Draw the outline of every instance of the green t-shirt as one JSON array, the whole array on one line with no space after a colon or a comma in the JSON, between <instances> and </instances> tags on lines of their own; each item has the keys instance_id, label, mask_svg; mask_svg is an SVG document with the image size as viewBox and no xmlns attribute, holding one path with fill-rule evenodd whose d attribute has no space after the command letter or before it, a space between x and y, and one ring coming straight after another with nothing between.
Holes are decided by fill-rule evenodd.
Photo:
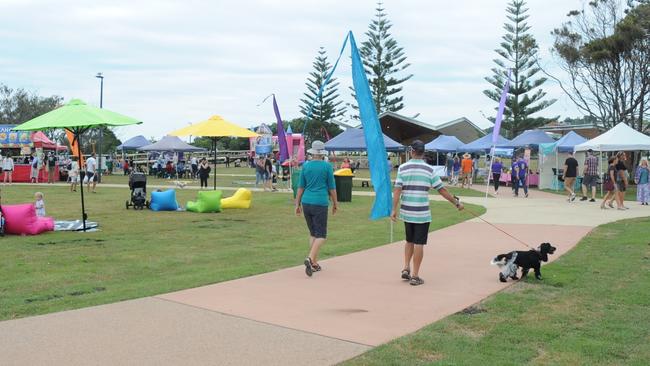
<instances>
[{"instance_id":1,"label":"green t-shirt","mask_svg":"<svg viewBox=\"0 0 650 366\"><path fill-rule=\"evenodd\" d=\"M305 204L323 206L329 206L329 191L336 188L334 179L333 170L330 164L322 160L314 160L305 163L301 172L298 187L300 188L304 188L304 193L302 197L301 203Z\"/></svg>"}]
</instances>

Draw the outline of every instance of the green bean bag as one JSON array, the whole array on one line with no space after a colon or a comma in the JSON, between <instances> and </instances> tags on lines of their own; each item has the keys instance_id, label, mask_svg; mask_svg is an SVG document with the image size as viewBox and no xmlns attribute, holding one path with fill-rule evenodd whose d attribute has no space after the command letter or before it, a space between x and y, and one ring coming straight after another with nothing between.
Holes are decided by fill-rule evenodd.
<instances>
[{"instance_id":1,"label":"green bean bag","mask_svg":"<svg viewBox=\"0 0 650 366\"><path fill-rule=\"evenodd\" d=\"M188 201L186 207L187 211L202 213L215 212L221 212L221 203L222 191L217 190L213 191L199 191L197 195L197 201Z\"/></svg>"}]
</instances>

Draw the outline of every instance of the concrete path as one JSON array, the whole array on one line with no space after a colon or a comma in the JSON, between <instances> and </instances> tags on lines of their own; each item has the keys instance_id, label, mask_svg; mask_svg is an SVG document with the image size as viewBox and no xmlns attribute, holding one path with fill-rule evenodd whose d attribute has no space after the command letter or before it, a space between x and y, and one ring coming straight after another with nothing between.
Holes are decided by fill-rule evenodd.
<instances>
[{"instance_id":1,"label":"concrete path","mask_svg":"<svg viewBox=\"0 0 650 366\"><path fill-rule=\"evenodd\" d=\"M529 198L512 198L505 194L496 198L472 197L464 201L487 206L488 212L481 217L491 223L475 219L431 233L421 273L426 282L422 287L412 287L398 278L402 263L401 242L322 261L323 271L308 279L300 266L256 276L148 298L10 321L0 322L0 353L3 365L178 365L292 365L301 364L328 365L337 363L363 353L372 347L409 333L475 303L507 286L497 281L497 269L489 265L489 260L497 254L525 247L495 228L490 223L532 245L548 240L559 248L553 259L568 251L596 225L616 220L650 215L650 209L631 203L629 211L599 210L598 203L580 202L568 203L561 196L533 191ZM545 277L553 274L541 269Z\"/></svg>"}]
</instances>

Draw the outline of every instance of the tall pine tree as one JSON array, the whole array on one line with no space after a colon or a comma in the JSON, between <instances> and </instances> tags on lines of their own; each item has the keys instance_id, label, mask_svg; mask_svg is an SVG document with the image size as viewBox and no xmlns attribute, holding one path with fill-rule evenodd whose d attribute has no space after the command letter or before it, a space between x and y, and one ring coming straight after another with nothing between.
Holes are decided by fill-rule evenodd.
<instances>
[{"instance_id":1,"label":"tall pine tree","mask_svg":"<svg viewBox=\"0 0 650 366\"><path fill-rule=\"evenodd\" d=\"M314 70L310 73L306 83L307 91L304 95L300 109L303 116L308 117L310 106L314 103L311 119L308 123L305 132L305 138L310 141L319 139L325 142L330 137L332 137L343 131L334 121L344 115L346 111L345 106L341 106L342 102L339 98L338 88L339 84L334 77L331 78L320 97L313 103L317 95L327 76L331 71L331 65L328 60L324 48L320 47L318 54L313 64ZM291 127L295 129L296 125Z\"/></svg>"},{"instance_id":2,"label":"tall pine tree","mask_svg":"<svg viewBox=\"0 0 650 366\"><path fill-rule=\"evenodd\" d=\"M507 69L512 69L511 82L502 124L506 137L511 138L516 136L525 130L541 126L552 120L541 117L532 117L532 115L552 105L557 99L543 100L546 94L540 87L548 80L544 77L534 79L535 75L541 70L537 65L537 57L538 45L533 36L528 33L530 26L525 22L528 17L524 0L512 0L506 11L509 22L504 23L505 34L499 48L494 51L501 57L493 60L498 67L492 68L493 76L484 79L495 87L483 92L486 96L498 103L500 99L503 87L508 73ZM493 123L495 118L490 118Z\"/></svg>"},{"instance_id":3,"label":"tall pine tree","mask_svg":"<svg viewBox=\"0 0 650 366\"><path fill-rule=\"evenodd\" d=\"M360 52L368 78L376 109L378 114L388 111L396 112L404 108L403 97L399 95L403 89L401 84L412 77L412 73L400 78L396 75L411 65L405 62L407 58L403 50L393 38L390 32L392 24L388 19L381 2L377 3L375 19L370 23L368 31L364 34L369 38L360 46Z\"/></svg>"}]
</instances>

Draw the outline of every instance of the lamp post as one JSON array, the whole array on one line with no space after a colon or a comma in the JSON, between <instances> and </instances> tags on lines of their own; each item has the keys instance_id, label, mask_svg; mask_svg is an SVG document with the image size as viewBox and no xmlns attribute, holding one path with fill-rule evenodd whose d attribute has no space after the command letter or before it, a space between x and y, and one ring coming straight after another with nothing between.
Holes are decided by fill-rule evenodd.
<instances>
[{"instance_id":1,"label":"lamp post","mask_svg":"<svg viewBox=\"0 0 650 366\"><path fill-rule=\"evenodd\" d=\"M99 136L98 159L98 167L97 171L98 177L98 183L101 183L102 177L102 155L103 133L103 127L99 127ZM98 71L96 78L100 79L100 108L103 108L103 83L104 77L102 73Z\"/></svg>"}]
</instances>

